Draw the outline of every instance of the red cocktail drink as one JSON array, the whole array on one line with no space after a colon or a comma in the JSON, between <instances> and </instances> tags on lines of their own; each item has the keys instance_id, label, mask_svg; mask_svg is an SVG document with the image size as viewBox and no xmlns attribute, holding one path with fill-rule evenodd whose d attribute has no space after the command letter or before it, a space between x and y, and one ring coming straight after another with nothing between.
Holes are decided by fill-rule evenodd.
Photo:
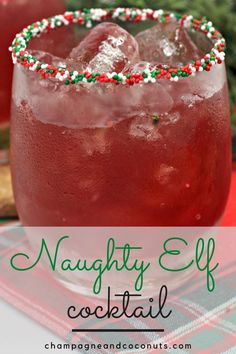
<instances>
[{"instance_id":1,"label":"red cocktail drink","mask_svg":"<svg viewBox=\"0 0 236 354\"><path fill-rule=\"evenodd\" d=\"M10 112L11 90L13 68L8 50L8 48L16 33L20 31L23 27L28 25L28 24L44 17L48 17L60 12L64 11L65 6L64 5L63 0L48 0L46 4L42 1L26 0L0 0L0 26L1 30L0 43L1 56L0 61L0 124L9 121L10 117Z\"/></svg>"},{"instance_id":2,"label":"red cocktail drink","mask_svg":"<svg viewBox=\"0 0 236 354\"><path fill-rule=\"evenodd\" d=\"M227 84L223 59L224 40L211 25L208 35L212 42L207 55L202 52L206 42L199 46L200 37L193 40L187 32L189 18L181 18L176 26L171 24L175 21L174 15L166 18L167 25L174 26L171 31L163 25L139 34L136 38L114 25L98 25L71 53L66 60L41 52L25 53L23 46L21 56L13 49L14 60L18 62L15 69L12 111L12 169L14 190L18 212L24 225L51 226L181 226L205 226L217 224L222 216L228 196L231 171L231 138ZM60 21L84 23L83 12L65 14ZM145 13L152 20L161 21L162 12ZM107 12L101 16L106 20L123 16ZM151 39L153 31L162 33L155 45ZM141 14L133 15L126 10L126 17L138 21ZM93 20L99 18L99 12L92 12ZM196 30L205 24L193 22ZM151 52L158 56L149 58ZM152 50L144 45L157 47ZM39 73L46 80L41 80ZM23 44L19 41L15 45Z\"/></svg>"}]
</instances>

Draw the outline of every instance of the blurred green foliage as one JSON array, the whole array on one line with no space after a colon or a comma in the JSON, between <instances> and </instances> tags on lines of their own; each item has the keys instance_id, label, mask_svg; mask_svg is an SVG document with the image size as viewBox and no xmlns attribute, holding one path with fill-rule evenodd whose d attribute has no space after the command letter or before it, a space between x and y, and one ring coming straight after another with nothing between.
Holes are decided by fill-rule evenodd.
<instances>
[{"instance_id":1,"label":"blurred green foliage","mask_svg":"<svg viewBox=\"0 0 236 354\"><path fill-rule=\"evenodd\" d=\"M160 8L175 11L182 13L188 13L197 17L201 17L205 16L214 22L215 26L222 32L227 41L227 68L229 81L231 101L233 130L234 129L236 135L236 0L196 0L192 1L184 0L126 0L79 0L67 0L68 9L72 10L85 7L112 7L116 6L129 7L139 7Z\"/></svg>"}]
</instances>

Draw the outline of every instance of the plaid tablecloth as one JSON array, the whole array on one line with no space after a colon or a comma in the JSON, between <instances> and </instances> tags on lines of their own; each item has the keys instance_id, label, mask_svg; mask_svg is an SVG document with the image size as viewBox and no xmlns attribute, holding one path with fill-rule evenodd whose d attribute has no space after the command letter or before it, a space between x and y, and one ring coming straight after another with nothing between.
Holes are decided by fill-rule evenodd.
<instances>
[{"instance_id":1,"label":"plaid tablecloth","mask_svg":"<svg viewBox=\"0 0 236 354\"><path fill-rule=\"evenodd\" d=\"M72 304L81 304L89 306L96 304L101 304L101 300L76 295L68 290L55 280L42 268L24 274L24 287L20 278L15 276L9 269L8 254L30 248L24 236L16 238L13 232L11 237L0 237L0 297L15 307L60 336L66 342L106 343L124 341L128 342L159 343L168 343L169 348L176 343L190 343L192 347L190 353L211 354L218 354L223 353L232 354L236 353L236 239L228 245L230 251L220 255L226 264L219 272L217 282L218 291L214 294L207 293L204 279L197 277L172 295L170 301L174 313L170 321L158 320L157 328L165 328L165 334L145 333L129 333L125 334L113 333L102 333L84 334L72 333L71 329L75 326L65 315L65 309L68 302ZM106 319L100 322L100 329L113 328L142 329L149 328L145 320L123 320L112 323ZM236 175L234 173L229 204L224 217L224 225L236 225ZM1 221L1 230L8 230L15 226L16 221ZM94 322L90 319L83 323L85 328L94 328ZM187 353L189 351L169 349L162 353ZM98 353L115 353L104 349ZM152 353L161 353L162 351L153 350ZM225 240L222 238L222 250ZM90 353L97 353L97 351L90 351ZM37 284L37 291L34 285ZM81 354L87 351L80 351Z\"/></svg>"},{"instance_id":2,"label":"plaid tablecloth","mask_svg":"<svg viewBox=\"0 0 236 354\"><path fill-rule=\"evenodd\" d=\"M165 334L149 333L71 333L72 328L78 327L89 328L98 328L97 322L91 319L77 322L66 317L66 310L69 304L74 304L79 307L86 306L105 305L102 300L72 293L59 283L42 267L23 274L18 274L9 267L9 254L24 252L29 248L27 240L24 236L16 238L13 231L12 236L0 237L0 297L61 337L63 341L71 343L116 343L120 341L128 343L168 343L169 349L175 344L191 344L191 351L177 350L158 351L154 350L148 353L198 353L203 354L236 353L236 267L235 252L228 252L228 248L235 249L236 239L225 247L223 238L218 245L218 249L225 251L219 255L222 264L224 259L224 265L219 272L217 278L217 291L213 293L207 292L205 277L196 277L173 293L170 297L168 304L173 312L170 320L159 319L155 323L155 328L165 328ZM128 329L143 329L150 328L150 321L142 319L125 319L113 321L107 319L99 321L99 329L123 328ZM100 350L99 353L109 354L115 351ZM10 224L4 229L9 231ZM90 351L90 353L97 353L97 351ZM83 354L87 351L78 351Z\"/></svg>"}]
</instances>

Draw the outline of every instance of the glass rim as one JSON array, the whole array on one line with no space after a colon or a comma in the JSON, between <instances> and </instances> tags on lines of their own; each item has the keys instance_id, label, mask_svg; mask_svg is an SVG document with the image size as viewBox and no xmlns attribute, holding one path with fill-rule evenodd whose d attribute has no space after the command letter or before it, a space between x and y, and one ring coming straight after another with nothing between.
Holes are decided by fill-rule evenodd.
<instances>
[{"instance_id":1,"label":"glass rim","mask_svg":"<svg viewBox=\"0 0 236 354\"><path fill-rule=\"evenodd\" d=\"M160 79L164 78L173 81L177 81L181 78L192 76L204 71L209 71L217 64L222 64L225 59L226 45L226 41L220 32L214 27L212 22L208 20L204 17L200 19L195 18L191 15L181 15L175 12L171 12L162 10L131 8L113 8L107 9L95 8L72 11L68 11L61 15L56 15L36 22L23 29L14 39L9 49L12 53L12 59L14 64L19 64L33 72L38 73L44 79L53 78L67 85L84 82L89 83L106 83L132 85L147 83L155 83ZM184 66L164 69L157 66L153 69L145 69L144 71L135 73L131 72L122 73L112 72L103 73L87 71L83 71L79 72L73 69L71 70L65 66L55 66L41 61L27 51L28 44L32 39L57 28L73 24L77 24L90 28L97 23L110 20L119 20L123 22L131 22L138 23L142 21L150 20L161 23L176 22L185 28L195 32L202 32L206 37L210 39L213 45L209 53L206 53L203 58L194 61Z\"/></svg>"}]
</instances>

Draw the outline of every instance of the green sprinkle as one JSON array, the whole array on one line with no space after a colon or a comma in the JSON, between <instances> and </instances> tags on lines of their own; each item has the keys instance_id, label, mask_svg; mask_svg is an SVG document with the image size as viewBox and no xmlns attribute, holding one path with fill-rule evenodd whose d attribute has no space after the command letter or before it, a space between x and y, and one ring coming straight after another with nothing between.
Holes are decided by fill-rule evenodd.
<instances>
[{"instance_id":1,"label":"green sprinkle","mask_svg":"<svg viewBox=\"0 0 236 354\"><path fill-rule=\"evenodd\" d=\"M83 11L85 14L90 14L91 12L92 11L88 8L84 8Z\"/></svg>"},{"instance_id":2,"label":"green sprinkle","mask_svg":"<svg viewBox=\"0 0 236 354\"><path fill-rule=\"evenodd\" d=\"M82 81L84 77L84 75L78 75L78 81Z\"/></svg>"},{"instance_id":3,"label":"green sprinkle","mask_svg":"<svg viewBox=\"0 0 236 354\"><path fill-rule=\"evenodd\" d=\"M182 16L181 14L175 13L174 12L175 17L177 20L177 21L181 20Z\"/></svg>"},{"instance_id":4,"label":"green sprinkle","mask_svg":"<svg viewBox=\"0 0 236 354\"><path fill-rule=\"evenodd\" d=\"M159 122L160 118L160 117L157 113L153 113L152 118L154 124L157 124Z\"/></svg>"}]
</instances>

